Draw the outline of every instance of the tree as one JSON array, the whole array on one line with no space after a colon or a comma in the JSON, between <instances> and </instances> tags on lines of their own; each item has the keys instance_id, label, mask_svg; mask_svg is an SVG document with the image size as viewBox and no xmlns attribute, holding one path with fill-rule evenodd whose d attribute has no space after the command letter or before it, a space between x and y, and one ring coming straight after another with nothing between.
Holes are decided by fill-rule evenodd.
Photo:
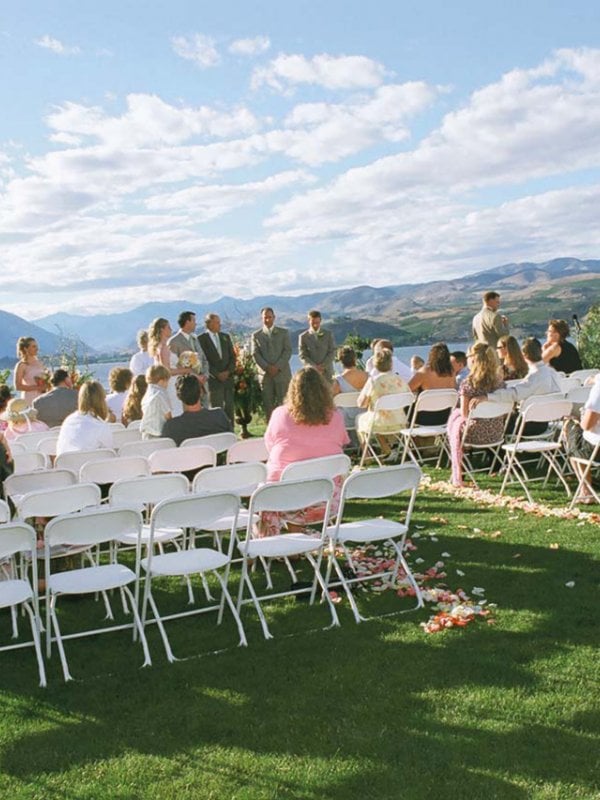
<instances>
[{"instance_id":1,"label":"tree","mask_svg":"<svg viewBox=\"0 0 600 800\"><path fill-rule=\"evenodd\" d=\"M361 336L356 333L348 333L343 343L344 346L352 347L356 354L357 362L358 366L363 366L362 360L363 352L370 347L370 341L364 337Z\"/></svg>"},{"instance_id":2,"label":"tree","mask_svg":"<svg viewBox=\"0 0 600 800\"><path fill-rule=\"evenodd\" d=\"M584 368L600 368L600 304L596 304L590 308L584 320L578 339L579 349Z\"/></svg>"}]
</instances>

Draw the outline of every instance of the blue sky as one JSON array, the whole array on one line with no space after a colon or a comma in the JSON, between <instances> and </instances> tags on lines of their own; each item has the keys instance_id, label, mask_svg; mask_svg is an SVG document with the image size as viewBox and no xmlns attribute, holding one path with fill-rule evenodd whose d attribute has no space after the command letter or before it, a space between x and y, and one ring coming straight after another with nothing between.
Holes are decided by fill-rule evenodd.
<instances>
[{"instance_id":1,"label":"blue sky","mask_svg":"<svg viewBox=\"0 0 600 800\"><path fill-rule=\"evenodd\" d=\"M90 312L130 308L146 301L184 299L207 303L223 294L245 297L269 293L296 293L361 284L384 285L458 276L510 261L542 260L562 255L600 257L597 211L600 197L600 5L596 2L356 2L123 2L24 2L0 2L0 241L3 255L1 308L34 318L59 310Z\"/></svg>"}]
</instances>

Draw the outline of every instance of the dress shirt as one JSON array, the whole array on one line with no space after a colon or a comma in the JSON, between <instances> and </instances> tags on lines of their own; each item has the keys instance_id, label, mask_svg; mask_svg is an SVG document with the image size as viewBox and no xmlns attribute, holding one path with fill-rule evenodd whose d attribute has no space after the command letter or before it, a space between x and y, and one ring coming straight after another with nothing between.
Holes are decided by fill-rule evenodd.
<instances>
[{"instance_id":1,"label":"dress shirt","mask_svg":"<svg viewBox=\"0 0 600 800\"><path fill-rule=\"evenodd\" d=\"M536 363L530 363L528 375L513 386L497 390L487 395L489 400L500 402L520 402L531 396L561 392L556 371L541 361Z\"/></svg>"}]
</instances>

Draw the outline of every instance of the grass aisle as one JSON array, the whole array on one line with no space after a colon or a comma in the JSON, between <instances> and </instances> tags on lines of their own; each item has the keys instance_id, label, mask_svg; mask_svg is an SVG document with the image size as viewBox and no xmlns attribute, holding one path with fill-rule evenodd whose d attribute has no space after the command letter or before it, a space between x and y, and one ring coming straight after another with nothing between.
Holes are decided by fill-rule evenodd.
<instances>
[{"instance_id":1,"label":"grass aisle","mask_svg":"<svg viewBox=\"0 0 600 800\"><path fill-rule=\"evenodd\" d=\"M49 689L38 690L32 652L0 653L0 798L105 798L162 800L196 798L304 798L311 800L348 800L352 798L569 798L600 798L598 693L599 689L597 556L600 549L600 526L586 522L534 516L425 490L419 494L413 522L419 527L411 562L421 571L443 560L449 589L483 587L488 602L497 604L493 625L479 619L466 627L429 635L419 626L434 612L430 609L355 626L345 600L338 607L343 627L328 631L317 629L327 621L326 610L293 601L269 609L276 639L265 643L252 611L244 614L250 646L245 650L232 646L237 640L230 621L217 631L208 616L170 624L175 653L192 654L211 646L229 648L220 654L167 665L155 629L149 637L155 666L140 671L141 655L124 633L66 644L76 682L64 686L56 657L49 668ZM390 610L408 604L390 591L360 597L374 611ZM66 616L77 614L79 600L64 606ZM169 603L171 592L165 591L158 602ZM384 508L371 505L369 513L383 513Z\"/></svg>"}]
</instances>

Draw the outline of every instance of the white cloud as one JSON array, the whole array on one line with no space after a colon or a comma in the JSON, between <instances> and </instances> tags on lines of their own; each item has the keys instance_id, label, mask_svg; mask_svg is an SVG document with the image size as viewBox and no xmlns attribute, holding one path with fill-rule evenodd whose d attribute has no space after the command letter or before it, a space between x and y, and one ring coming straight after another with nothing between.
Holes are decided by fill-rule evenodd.
<instances>
[{"instance_id":1,"label":"white cloud","mask_svg":"<svg viewBox=\"0 0 600 800\"><path fill-rule=\"evenodd\" d=\"M175 36L171 38L172 47L175 53L184 59L193 61L198 66L202 68L212 67L220 63L220 56L216 48L216 44L213 38L202 34L196 33L189 36Z\"/></svg>"},{"instance_id":2,"label":"white cloud","mask_svg":"<svg viewBox=\"0 0 600 800\"><path fill-rule=\"evenodd\" d=\"M265 36L258 36L253 38L245 38L234 40L229 47L229 52L236 55L249 56L258 55L263 53L270 49L271 43L269 37Z\"/></svg>"},{"instance_id":3,"label":"white cloud","mask_svg":"<svg viewBox=\"0 0 600 800\"><path fill-rule=\"evenodd\" d=\"M80 46L70 46L66 45L59 40L46 34L38 39L34 40L34 43L41 48L47 49L59 55L78 55L81 51Z\"/></svg>"},{"instance_id":4,"label":"white cloud","mask_svg":"<svg viewBox=\"0 0 600 800\"><path fill-rule=\"evenodd\" d=\"M317 55L310 59L302 55L292 54L280 54L265 67L258 67L254 70L251 82L252 87L256 89L265 84L276 91L284 91L297 84L308 84L331 89L364 89L379 86L383 82L386 72L382 64L363 56L333 56L326 54Z\"/></svg>"}]
</instances>

